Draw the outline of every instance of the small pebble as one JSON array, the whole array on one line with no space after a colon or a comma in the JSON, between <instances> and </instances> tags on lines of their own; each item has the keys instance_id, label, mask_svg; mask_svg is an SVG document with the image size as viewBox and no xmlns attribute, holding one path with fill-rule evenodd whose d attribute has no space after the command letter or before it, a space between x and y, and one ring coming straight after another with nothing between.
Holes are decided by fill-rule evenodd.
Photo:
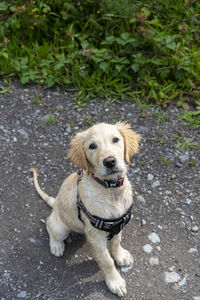
<instances>
[{"instance_id":1,"label":"small pebble","mask_svg":"<svg viewBox=\"0 0 200 300\"><path fill-rule=\"evenodd\" d=\"M36 296L36 298L39 298L41 296L41 292L39 292Z\"/></svg>"},{"instance_id":2,"label":"small pebble","mask_svg":"<svg viewBox=\"0 0 200 300\"><path fill-rule=\"evenodd\" d=\"M151 253L153 249L151 245L149 244L147 244L143 246L143 249L145 253L150 254Z\"/></svg>"},{"instance_id":3,"label":"small pebble","mask_svg":"<svg viewBox=\"0 0 200 300\"><path fill-rule=\"evenodd\" d=\"M198 227L196 225L192 227L191 230L193 232L198 232Z\"/></svg>"},{"instance_id":4,"label":"small pebble","mask_svg":"<svg viewBox=\"0 0 200 300\"><path fill-rule=\"evenodd\" d=\"M160 239L158 235L154 232L152 232L152 233L148 235L149 240L153 243L160 243Z\"/></svg>"},{"instance_id":5,"label":"small pebble","mask_svg":"<svg viewBox=\"0 0 200 300\"><path fill-rule=\"evenodd\" d=\"M146 224L146 220L142 219L141 222L142 226L145 226Z\"/></svg>"},{"instance_id":6,"label":"small pebble","mask_svg":"<svg viewBox=\"0 0 200 300\"><path fill-rule=\"evenodd\" d=\"M146 201L142 195L138 195L136 198L140 203L145 204L146 202Z\"/></svg>"},{"instance_id":7,"label":"small pebble","mask_svg":"<svg viewBox=\"0 0 200 300\"><path fill-rule=\"evenodd\" d=\"M186 204L189 205L190 205L192 201L190 200L192 199L186 199Z\"/></svg>"},{"instance_id":8,"label":"small pebble","mask_svg":"<svg viewBox=\"0 0 200 300\"><path fill-rule=\"evenodd\" d=\"M152 189L153 188L160 186L160 181L159 180L155 181L152 185Z\"/></svg>"},{"instance_id":9,"label":"small pebble","mask_svg":"<svg viewBox=\"0 0 200 300\"><path fill-rule=\"evenodd\" d=\"M26 298L27 296L27 292L26 291L22 291L17 294L17 298Z\"/></svg>"},{"instance_id":10,"label":"small pebble","mask_svg":"<svg viewBox=\"0 0 200 300\"><path fill-rule=\"evenodd\" d=\"M125 273L126 273L133 268L133 262L131 265L126 267L126 266L121 267L121 271ZM134 263L134 258L133 261Z\"/></svg>"},{"instance_id":11,"label":"small pebble","mask_svg":"<svg viewBox=\"0 0 200 300\"><path fill-rule=\"evenodd\" d=\"M173 267L169 267L169 271L172 272L173 272L177 269L176 268L175 266L171 266Z\"/></svg>"},{"instance_id":12,"label":"small pebble","mask_svg":"<svg viewBox=\"0 0 200 300\"><path fill-rule=\"evenodd\" d=\"M32 243L36 244L37 242L35 239L30 237L30 238L27 239Z\"/></svg>"},{"instance_id":13,"label":"small pebble","mask_svg":"<svg viewBox=\"0 0 200 300\"><path fill-rule=\"evenodd\" d=\"M147 180L150 181L152 181L154 179L154 175L152 174L148 174L147 176Z\"/></svg>"},{"instance_id":14,"label":"small pebble","mask_svg":"<svg viewBox=\"0 0 200 300\"><path fill-rule=\"evenodd\" d=\"M47 114L43 116L39 119L42 121L47 121L49 119L50 115L51 114Z\"/></svg>"},{"instance_id":15,"label":"small pebble","mask_svg":"<svg viewBox=\"0 0 200 300\"><path fill-rule=\"evenodd\" d=\"M178 283L179 287L181 287L186 284L187 279L188 275L187 273L182 280Z\"/></svg>"},{"instance_id":16,"label":"small pebble","mask_svg":"<svg viewBox=\"0 0 200 300\"><path fill-rule=\"evenodd\" d=\"M189 155L185 154L180 156L179 157L180 164L181 162L182 164L189 160Z\"/></svg>"},{"instance_id":17,"label":"small pebble","mask_svg":"<svg viewBox=\"0 0 200 300\"><path fill-rule=\"evenodd\" d=\"M92 261L93 258L89 256L87 257L89 261Z\"/></svg>"},{"instance_id":18,"label":"small pebble","mask_svg":"<svg viewBox=\"0 0 200 300\"><path fill-rule=\"evenodd\" d=\"M72 133L70 132L72 131L70 126L69 125L66 129L67 134L68 133Z\"/></svg>"},{"instance_id":19,"label":"small pebble","mask_svg":"<svg viewBox=\"0 0 200 300\"><path fill-rule=\"evenodd\" d=\"M198 252L197 248L190 248L188 251L189 254L194 253L198 253Z\"/></svg>"},{"instance_id":20,"label":"small pebble","mask_svg":"<svg viewBox=\"0 0 200 300\"><path fill-rule=\"evenodd\" d=\"M180 167L182 167L182 163L178 162L176 162L175 166Z\"/></svg>"},{"instance_id":21,"label":"small pebble","mask_svg":"<svg viewBox=\"0 0 200 300\"><path fill-rule=\"evenodd\" d=\"M149 260L150 265L155 266L153 265L158 265L159 264L159 260L158 257L151 257Z\"/></svg>"},{"instance_id":22,"label":"small pebble","mask_svg":"<svg viewBox=\"0 0 200 300\"><path fill-rule=\"evenodd\" d=\"M21 128L16 131L21 134L24 138L28 138L28 134L26 130L23 128Z\"/></svg>"},{"instance_id":23,"label":"small pebble","mask_svg":"<svg viewBox=\"0 0 200 300\"><path fill-rule=\"evenodd\" d=\"M164 272L164 279L165 283L173 283L177 282L181 279L178 273L174 272Z\"/></svg>"}]
</instances>

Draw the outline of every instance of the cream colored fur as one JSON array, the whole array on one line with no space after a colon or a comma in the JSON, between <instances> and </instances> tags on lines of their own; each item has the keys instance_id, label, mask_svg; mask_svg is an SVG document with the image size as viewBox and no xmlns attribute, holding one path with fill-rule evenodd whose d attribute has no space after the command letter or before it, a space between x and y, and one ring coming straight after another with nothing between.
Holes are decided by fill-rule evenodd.
<instances>
[{"instance_id":1,"label":"cream colored fur","mask_svg":"<svg viewBox=\"0 0 200 300\"><path fill-rule=\"evenodd\" d=\"M129 124L119 122L114 125L102 123L95 125L88 129L78 134L72 139L68 156L77 167L85 170L81 181L78 186L81 199L85 206L91 214L104 218L117 218L124 214L130 206L132 202L132 190L131 185L126 175L127 169L126 163L130 163L130 158L138 151L140 139L140 136L131 129ZM56 198L50 197L40 189L37 179L37 170L33 167L31 170L34 176L34 184L36 189L39 194L53 209L51 214L48 218L46 224L49 235L50 250L53 255L58 256L62 256L64 251L64 242L70 231L74 231L86 234L88 242L91 244L94 256L105 276L106 283L110 291L121 297L127 294L125 281L115 267L114 259L119 266L128 266L132 264L132 257L130 253L121 247L121 233L113 237L110 242L111 255L108 250L107 239L108 233L94 228L84 214L82 214L83 223L78 219L77 200L77 183L78 175L75 173L66 178L62 185ZM124 184L120 187L107 189L98 183L91 177L91 173L102 179L114 179L124 177ZM116 160L115 172L111 172L103 163L104 159L111 156ZM90 144L96 144L96 149L90 149Z\"/></svg>"}]
</instances>

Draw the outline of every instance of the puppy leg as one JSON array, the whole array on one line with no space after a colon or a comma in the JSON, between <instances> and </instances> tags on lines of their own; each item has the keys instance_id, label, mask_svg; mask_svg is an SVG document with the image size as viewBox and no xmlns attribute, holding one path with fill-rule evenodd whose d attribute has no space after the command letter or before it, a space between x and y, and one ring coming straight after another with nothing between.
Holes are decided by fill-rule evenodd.
<instances>
[{"instance_id":1,"label":"puppy leg","mask_svg":"<svg viewBox=\"0 0 200 300\"><path fill-rule=\"evenodd\" d=\"M104 272L105 278L106 283L111 292L116 294L120 297L125 296L127 292L126 289L126 284L124 280L116 269L114 263L114 262L109 253L107 246L107 241L105 236L96 236L92 238L88 238L89 241L92 246L95 257L96 260L101 270Z\"/></svg>"},{"instance_id":2,"label":"puppy leg","mask_svg":"<svg viewBox=\"0 0 200 300\"><path fill-rule=\"evenodd\" d=\"M112 255L116 262L119 266L128 266L132 264L133 263L133 259L130 253L126 250L120 245L121 241L121 233L118 233L120 234L114 236L111 240L110 242L111 246L111 251Z\"/></svg>"},{"instance_id":3,"label":"puppy leg","mask_svg":"<svg viewBox=\"0 0 200 300\"><path fill-rule=\"evenodd\" d=\"M50 240L49 239L50 250L52 254L58 257L63 255L64 250L65 246L63 241L66 239L69 234L70 231L68 229L62 222L59 217L54 210L53 211L49 217L48 218L46 223L47 231L48 231Z\"/></svg>"}]
</instances>

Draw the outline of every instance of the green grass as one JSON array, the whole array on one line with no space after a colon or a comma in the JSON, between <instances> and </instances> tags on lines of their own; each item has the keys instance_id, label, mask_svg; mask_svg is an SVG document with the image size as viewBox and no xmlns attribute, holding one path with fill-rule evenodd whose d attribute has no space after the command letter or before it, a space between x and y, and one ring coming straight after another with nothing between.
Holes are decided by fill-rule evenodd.
<instances>
[{"instance_id":1,"label":"green grass","mask_svg":"<svg viewBox=\"0 0 200 300\"><path fill-rule=\"evenodd\" d=\"M183 150L190 151L198 148L198 144L187 138L178 136L173 136L172 139L172 141L176 142L175 147L181 150Z\"/></svg>"},{"instance_id":2,"label":"green grass","mask_svg":"<svg viewBox=\"0 0 200 300\"><path fill-rule=\"evenodd\" d=\"M164 158L166 157L161 156L159 157L158 157L157 161L163 166L169 167L173 164L172 163L169 159Z\"/></svg>"},{"instance_id":3,"label":"green grass","mask_svg":"<svg viewBox=\"0 0 200 300\"><path fill-rule=\"evenodd\" d=\"M57 122L57 117L52 114L50 114L48 120L46 122L49 124L55 124L53 123Z\"/></svg>"},{"instance_id":4,"label":"green grass","mask_svg":"<svg viewBox=\"0 0 200 300\"><path fill-rule=\"evenodd\" d=\"M116 101L127 98L138 103L142 102L146 106L153 102L163 108L173 102L183 106L187 105L183 118L190 122L195 128L200 128L200 112L199 103L200 91L199 87L200 79L200 2L189 0L166 1L146 0L135 1L129 0L104 1L90 0L81 1L75 0L24 1L20 0L9 1L0 1L0 75L12 77L18 75L22 84L34 82L50 87L57 84L72 88L78 91L77 98L77 107L83 107L86 100L97 95Z\"/></svg>"}]
</instances>

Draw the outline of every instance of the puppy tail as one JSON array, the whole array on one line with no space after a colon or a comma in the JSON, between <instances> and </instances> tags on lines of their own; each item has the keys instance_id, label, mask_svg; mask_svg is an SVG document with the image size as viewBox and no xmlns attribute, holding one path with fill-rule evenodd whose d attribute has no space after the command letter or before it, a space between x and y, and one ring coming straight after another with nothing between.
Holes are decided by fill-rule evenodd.
<instances>
[{"instance_id":1,"label":"puppy tail","mask_svg":"<svg viewBox=\"0 0 200 300\"><path fill-rule=\"evenodd\" d=\"M40 187L38 183L37 174L37 169L35 168L31 168L30 170L33 174L34 181L34 185L36 189L36 190L42 199L47 202L47 204L53 208L54 204L56 199L47 195Z\"/></svg>"}]
</instances>

